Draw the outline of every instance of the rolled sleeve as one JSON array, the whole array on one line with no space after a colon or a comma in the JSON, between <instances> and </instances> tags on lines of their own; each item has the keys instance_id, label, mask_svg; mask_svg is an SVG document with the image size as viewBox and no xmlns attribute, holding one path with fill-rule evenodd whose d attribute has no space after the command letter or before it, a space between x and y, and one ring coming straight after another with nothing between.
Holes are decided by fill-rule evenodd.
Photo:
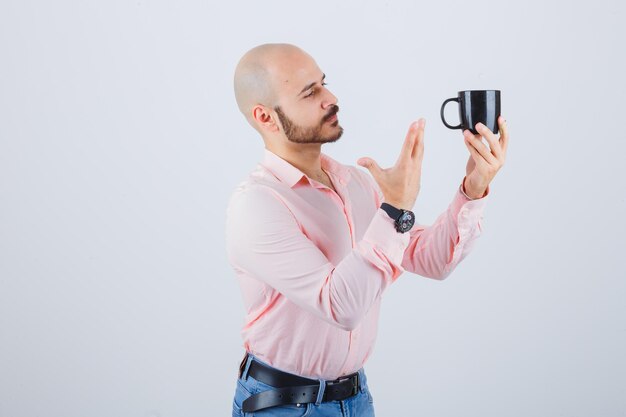
<instances>
[{"instance_id":1,"label":"rolled sleeve","mask_svg":"<svg viewBox=\"0 0 626 417\"><path fill-rule=\"evenodd\" d=\"M410 233L401 233L396 230L394 221L382 208L378 208L368 228L363 236L363 240L378 248L383 251L394 265L401 267L404 252L407 247L410 240Z\"/></svg>"},{"instance_id":2,"label":"rolled sleeve","mask_svg":"<svg viewBox=\"0 0 626 417\"><path fill-rule=\"evenodd\" d=\"M404 254L402 265L405 270L425 277L442 280L446 278L469 253L473 247L476 239L481 235L483 212L488 199L488 193L480 199L471 200L458 188L447 210L439 216L431 226L417 226L412 229L410 242Z\"/></svg>"}]
</instances>

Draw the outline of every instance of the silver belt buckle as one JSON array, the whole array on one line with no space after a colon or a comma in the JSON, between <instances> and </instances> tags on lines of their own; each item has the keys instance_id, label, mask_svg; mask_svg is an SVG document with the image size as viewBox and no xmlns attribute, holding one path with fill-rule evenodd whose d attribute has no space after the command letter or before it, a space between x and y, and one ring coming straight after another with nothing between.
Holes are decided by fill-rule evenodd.
<instances>
[{"instance_id":1,"label":"silver belt buckle","mask_svg":"<svg viewBox=\"0 0 626 417\"><path fill-rule=\"evenodd\" d=\"M353 377L354 379L353 386L353 390L352 395L354 395L358 394L359 390L359 373L355 373L357 374Z\"/></svg>"},{"instance_id":2,"label":"silver belt buckle","mask_svg":"<svg viewBox=\"0 0 626 417\"><path fill-rule=\"evenodd\" d=\"M351 395L356 395L359 391L359 374L357 373L353 376L336 379L334 383L341 383L349 380L352 381L352 386Z\"/></svg>"}]
</instances>

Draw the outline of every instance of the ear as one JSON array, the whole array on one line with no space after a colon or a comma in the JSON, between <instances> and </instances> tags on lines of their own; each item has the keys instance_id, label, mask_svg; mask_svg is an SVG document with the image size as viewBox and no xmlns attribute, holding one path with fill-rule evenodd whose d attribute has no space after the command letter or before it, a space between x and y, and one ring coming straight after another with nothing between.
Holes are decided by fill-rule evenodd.
<instances>
[{"instance_id":1,"label":"ear","mask_svg":"<svg viewBox=\"0 0 626 417\"><path fill-rule=\"evenodd\" d=\"M279 130L279 126L277 125L276 120L272 115L268 108L260 104L253 107L252 112L252 117L254 121L259 127L260 129L265 130L270 132L274 132Z\"/></svg>"}]
</instances>

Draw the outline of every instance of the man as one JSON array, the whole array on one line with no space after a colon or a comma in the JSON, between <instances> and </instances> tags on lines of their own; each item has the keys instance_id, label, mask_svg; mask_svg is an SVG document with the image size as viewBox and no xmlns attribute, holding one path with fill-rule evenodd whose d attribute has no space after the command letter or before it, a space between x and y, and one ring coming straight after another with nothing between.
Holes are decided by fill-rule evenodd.
<instances>
[{"instance_id":1,"label":"man","mask_svg":"<svg viewBox=\"0 0 626 417\"><path fill-rule=\"evenodd\" d=\"M237 104L250 125L259 132L265 144L264 159L233 192L227 210L226 232L227 254L241 287L246 313L242 334L246 353L240 366L233 406L233 415L278 416L374 416L373 404L363 367L374 346L382 292L405 271L442 281L470 251L481 230L482 212L489 193L489 184L504 163L508 137L505 119L499 118L500 139L483 125L476 125L481 136L464 131L466 145L470 153L465 175L448 209L430 226L417 225L411 210L419 193L425 119L411 124L395 166L383 170L369 157L357 161L371 173L340 163L320 151L322 144L337 141L344 133L338 119L337 99L326 87L325 76L310 55L290 44L264 44L250 50L241 58L235 70L234 85ZM490 143L488 148L482 141L481 135Z\"/></svg>"}]
</instances>

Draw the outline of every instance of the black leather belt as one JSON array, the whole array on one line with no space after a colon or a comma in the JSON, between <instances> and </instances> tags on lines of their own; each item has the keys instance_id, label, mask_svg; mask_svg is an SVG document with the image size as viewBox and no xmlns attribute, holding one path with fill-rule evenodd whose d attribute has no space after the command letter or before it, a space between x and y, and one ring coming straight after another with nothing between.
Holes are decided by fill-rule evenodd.
<instances>
[{"instance_id":1,"label":"black leather belt","mask_svg":"<svg viewBox=\"0 0 626 417\"><path fill-rule=\"evenodd\" d=\"M251 412L279 405L316 402L320 384L318 380L306 378L272 368L258 362L253 359L250 364L248 375L259 381L271 386L276 389L261 392L250 397L243 401L241 409L245 412ZM358 393L359 389L359 376L358 372L338 379L325 381L326 385L322 401L344 400ZM248 357L247 353L242 363L244 367ZM239 371L241 376L242 366Z\"/></svg>"}]
</instances>

